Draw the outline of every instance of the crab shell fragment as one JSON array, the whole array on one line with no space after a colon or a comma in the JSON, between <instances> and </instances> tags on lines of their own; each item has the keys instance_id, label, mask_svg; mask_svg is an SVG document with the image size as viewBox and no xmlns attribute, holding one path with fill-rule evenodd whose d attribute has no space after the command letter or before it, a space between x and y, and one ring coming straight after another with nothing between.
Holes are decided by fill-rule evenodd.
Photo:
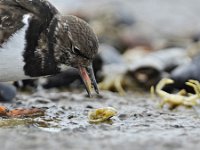
<instances>
[{"instance_id":1,"label":"crab shell fragment","mask_svg":"<svg viewBox=\"0 0 200 150\"><path fill-rule=\"evenodd\" d=\"M98 123L103 122L110 119L112 117L116 115L117 114L117 110L115 108L111 107L104 107L106 108L102 108L91 110L88 114L89 122L92 123Z\"/></svg>"}]
</instances>

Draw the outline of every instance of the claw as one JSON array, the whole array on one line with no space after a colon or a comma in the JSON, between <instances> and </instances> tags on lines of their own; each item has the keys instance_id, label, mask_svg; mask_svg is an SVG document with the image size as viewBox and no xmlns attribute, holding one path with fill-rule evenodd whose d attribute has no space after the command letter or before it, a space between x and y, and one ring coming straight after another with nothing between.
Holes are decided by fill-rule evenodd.
<instances>
[{"instance_id":1,"label":"claw","mask_svg":"<svg viewBox=\"0 0 200 150\"><path fill-rule=\"evenodd\" d=\"M175 83L174 82L172 79L164 78L157 84L156 89L156 91L163 89L166 85L171 84Z\"/></svg>"},{"instance_id":2,"label":"claw","mask_svg":"<svg viewBox=\"0 0 200 150\"><path fill-rule=\"evenodd\" d=\"M193 88L195 92L195 94L191 94L187 93L184 89L175 94L171 94L164 91L162 89L165 85L174 83L174 81L170 79L163 79L157 84L156 89L156 93L162 98L162 102L160 104L161 108L162 106L163 108L164 104L168 103L171 109L175 108L180 105L188 106L189 107L194 106L198 104L197 101L200 97L200 83L198 81L194 80L190 80L187 82L185 84Z\"/></svg>"},{"instance_id":3,"label":"claw","mask_svg":"<svg viewBox=\"0 0 200 150\"><path fill-rule=\"evenodd\" d=\"M166 85L174 83L174 81L170 79L166 78L164 78L156 85L156 89L155 90L157 94L161 97L167 97L165 96L169 94L168 93L162 90Z\"/></svg>"},{"instance_id":4,"label":"claw","mask_svg":"<svg viewBox=\"0 0 200 150\"><path fill-rule=\"evenodd\" d=\"M195 80L188 80L190 81L186 82L186 86L187 85L193 88L196 94L200 97L200 85L199 81Z\"/></svg>"}]
</instances>

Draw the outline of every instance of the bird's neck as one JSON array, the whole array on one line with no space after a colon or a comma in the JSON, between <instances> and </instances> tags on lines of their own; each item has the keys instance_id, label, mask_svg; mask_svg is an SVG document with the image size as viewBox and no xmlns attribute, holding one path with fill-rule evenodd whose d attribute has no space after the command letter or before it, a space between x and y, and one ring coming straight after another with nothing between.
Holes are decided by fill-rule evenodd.
<instances>
[{"instance_id":1,"label":"bird's neck","mask_svg":"<svg viewBox=\"0 0 200 150\"><path fill-rule=\"evenodd\" d=\"M26 37L27 41L27 46L24 55L24 59L26 63L24 67L25 73L27 75L33 77L43 76L56 74L56 73L60 72L60 70L55 60L54 51L54 45L55 41L53 32L57 23L57 19L53 18L49 26L45 31L40 31L41 27L36 24L35 24L34 20L31 20L29 29L28 29Z\"/></svg>"}]
</instances>

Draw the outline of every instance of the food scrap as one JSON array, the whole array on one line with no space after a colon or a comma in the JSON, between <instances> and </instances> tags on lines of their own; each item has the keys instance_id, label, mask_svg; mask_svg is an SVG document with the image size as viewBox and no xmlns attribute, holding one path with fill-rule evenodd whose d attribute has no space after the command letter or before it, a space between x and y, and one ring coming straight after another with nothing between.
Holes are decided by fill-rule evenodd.
<instances>
[{"instance_id":1,"label":"food scrap","mask_svg":"<svg viewBox=\"0 0 200 150\"><path fill-rule=\"evenodd\" d=\"M91 110L88 114L89 122L92 123L98 123L103 122L110 119L112 117L116 115L117 114L117 110L115 108L111 107L104 107L106 108L102 108Z\"/></svg>"},{"instance_id":2,"label":"food scrap","mask_svg":"<svg viewBox=\"0 0 200 150\"><path fill-rule=\"evenodd\" d=\"M162 108L165 104L169 104L169 108L172 109L173 109L181 105L183 106L190 107L198 105L198 101L200 97L200 85L199 81L195 80L190 80L187 82L185 84L193 88L195 92L195 94L187 93L186 90L182 90L175 94L171 94L166 92L167 91L161 90L163 89L165 85L169 84L173 84L174 82L173 80L166 78L165 78L161 80L156 86L155 92L158 96L162 98L162 103L161 101L160 105Z\"/></svg>"},{"instance_id":3,"label":"food scrap","mask_svg":"<svg viewBox=\"0 0 200 150\"><path fill-rule=\"evenodd\" d=\"M19 118L24 117L32 117L44 115L46 109L44 108L38 108L32 107L34 108L28 108L30 109L26 108L16 109L10 110L7 108L3 106L0 106L0 116L3 117Z\"/></svg>"}]
</instances>

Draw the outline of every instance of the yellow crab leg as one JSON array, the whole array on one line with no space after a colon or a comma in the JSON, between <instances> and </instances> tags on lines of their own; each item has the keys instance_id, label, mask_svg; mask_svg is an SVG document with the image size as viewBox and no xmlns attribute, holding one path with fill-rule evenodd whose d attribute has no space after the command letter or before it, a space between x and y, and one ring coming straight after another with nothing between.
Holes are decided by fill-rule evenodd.
<instances>
[{"instance_id":1,"label":"yellow crab leg","mask_svg":"<svg viewBox=\"0 0 200 150\"><path fill-rule=\"evenodd\" d=\"M187 93L185 89L181 89L177 94L183 96L185 96Z\"/></svg>"},{"instance_id":2,"label":"yellow crab leg","mask_svg":"<svg viewBox=\"0 0 200 150\"><path fill-rule=\"evenodd\" d=\"M156 93L162 97L166 97L165 96L170 94L162 90L163 89L165 85L174 83L174 81L170 79L165 78L163 79L157 84L156 89Z\"/></svg>"},{"instance_id":3,"label":"yellow crab leg","mask_svg":"<svg viewBox=\"0 0 200 150\"><path fill-rule=\"evenodd\" d=\"M200 85L199 81L195 80L190 80L188 81L192 82L196 84L197 91L196 92L200 98Z\"/></svg>"},{"instance_id":4,"label":"yellow crab leg","mask_svg":"<svg viewBox=\"0 0 200 150\"><path fill-rule=\"evenodd\" d=\"M190 81L186 82L186 86L187 85L193 88L198 97L200 97L199 87L198 87L197 83L192 81L193 80L188 80Z\"/></svg>"},{"instance_id":5,"label":"yellow crab leg","mask_svg":"<svg viewBox=\"0 0 200 150\"><path fill-rule=\"evenodd\" d=\"M124 90L122 86L123 82L122 84L123 80L122 76L121 76L117 77L117 78L114 83L116 89L122 97L123 96L124 96L126 92Z\"/></svg>"},{"instance_id":6,"label":"yellow crab leg","mask_svg":"<svg viewBox=\"0 0 200 150\"><path fill-rule=\"evenodd\" d=\"M150 88L150 94L152 99L155 98L155 88L156 87L152 86Z\"/></svg>"}]
</instances>

